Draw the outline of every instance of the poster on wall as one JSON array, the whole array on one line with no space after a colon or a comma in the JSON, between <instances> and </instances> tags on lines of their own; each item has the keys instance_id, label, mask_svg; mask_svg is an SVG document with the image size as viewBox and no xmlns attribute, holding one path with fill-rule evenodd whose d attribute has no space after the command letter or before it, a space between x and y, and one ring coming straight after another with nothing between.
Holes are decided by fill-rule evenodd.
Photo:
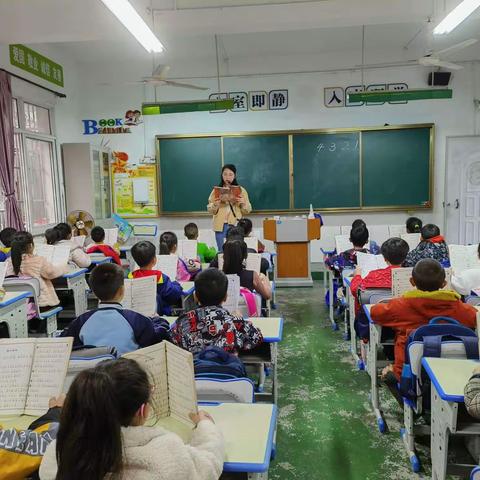
<instances>
[{"instance_id":1,"label":"poster on wall","mask_svg":"<svg viewBox=\"0 0 480 480\"><path fill-rule=\"evenodd\" d=\"M128 155L124 152L113 152L114 161L112 165L113 202L114 212L123 217L142 217L146 218L158 216L157 175L157 168L155 164L138 164L136 165L128 164Z\"/></svg>"}]
</instances>

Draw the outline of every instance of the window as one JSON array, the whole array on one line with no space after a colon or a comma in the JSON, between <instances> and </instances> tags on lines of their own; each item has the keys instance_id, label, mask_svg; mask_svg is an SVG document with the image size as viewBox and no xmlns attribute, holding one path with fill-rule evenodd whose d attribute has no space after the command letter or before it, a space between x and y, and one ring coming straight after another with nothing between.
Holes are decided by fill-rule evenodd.
<instances>
[{"instance_id":1,"label":"window","mask_svg":"<svg viewBox=\"0 0 480 480\"><path fill-rule=\"evenodd\" d=\"M52 142L28 137L25 140L26 163L28 167L28 190L30 205L30 215L32 227L42 227L54 223L56 219L55 210L53 163L54 159Z\"/></svg>"},{"instance_id":2,"label":"window","mask_svg":"<svg viewBox=\"0 0 480 480\"><path fill-rule=\"evenodd\" d=\"M22 135L18 133L14 133L14 164L15 186L15 190L18 203L22 217L24 225L29 225L29 221L27 216L28 210L26 202L26 193L25 189L27 182L25 181L24 156L22 140Z\"/></svg>"},{"instance_id":3,"label":"window","mask_svg":"<svg viewBox=\"0 0 480 480\"><path fill-rule=\"evenodd\" d=\"M38 133L49 134L51 133L50 118L50 113L48 109L41 107L28 103L24 103L25 123L25 129L32 132Z\"/></svg>"},{"instance_id":4,"label":"window","mask_svg":"<svg viewBox=\"0 0 480 480\"><path fill-rule=\"evenodd\" d=\"M19 122L18 111L18 106L17 101L14 97L12 100L13 115L14 127L15 128L20 128Z\"/></svg>"}]
</instances>

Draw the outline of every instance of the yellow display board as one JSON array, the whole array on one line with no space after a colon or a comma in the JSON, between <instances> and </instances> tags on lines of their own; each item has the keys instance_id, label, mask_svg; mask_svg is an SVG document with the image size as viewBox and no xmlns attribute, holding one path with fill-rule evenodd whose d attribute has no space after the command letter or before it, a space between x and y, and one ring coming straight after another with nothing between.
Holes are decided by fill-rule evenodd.
<instances>
[{"instance_id":1,"label":"yellow display board","mask_svg":"<svg viewBox=\"0 0 480 480\"><path fill-rule=\"evenodd\" d=\"M114 212L123 217L158 217L157 173L157 168L155 164L127 165L120 168L114 164L112 167L112 172L113 202ZM136 186L140 186L141 190L140 193L135 191ZM138 201L138 196L143 197L143 200Z\"/></svg>"}]
</instances>

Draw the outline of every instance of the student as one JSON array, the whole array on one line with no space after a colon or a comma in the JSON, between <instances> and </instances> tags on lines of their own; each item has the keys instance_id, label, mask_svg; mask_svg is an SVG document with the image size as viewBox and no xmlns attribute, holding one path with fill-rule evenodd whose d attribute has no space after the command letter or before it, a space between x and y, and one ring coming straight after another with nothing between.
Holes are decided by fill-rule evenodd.
<instances>
[{"instance_id":1,"label":"student","mask_svg":"<svg viewBox=\"0 0 480 480\"><path fill-rule=\"evenodd\" d=\"M406 230L408 234L417 233L421 233L421 230L423 225L422 220L416 217L409 217L406 221Z\"/></svg>"},{"instance_id":2,"label":"student","mask_svg":"<svg viewBox=\"0 0 480 480\"><path fill-rule=\"evenodd\" d=\"M11 241L14 235L17 231L16 228L8 227L0 231L0 240L4 247L0 247L0 262L5 261L10 255L11 245Z\"/></svg>"},{"instance_id":3,"label":"student","mask_svg":"<svg viewBox=\"0 0 480 480\"><path fill-rule=\"evenodd\" d=\"M381 253L379 245L373 240L369 239L368 244L368 248L370 253L376 255ZM352 222L352 229L362 226L363 226L368 229L366 224L364 220L360 219L357 219Z\"/></svg>"},{"instance_id":4,"label":"student","mask_svg":"<svg viewBox=\"0 0 480 480\"><path fill-rule=\"evenodd\" d=\"M80 246L75 244L72 240L72 228L66 223L59 223L54 228L48 229L45 233L47 244L52 245L61 245L68 246L70 249L69 262L72 262L80 268L88 268L91 264L91 259Z\"/></svg>"},{"instance_id":5,"label":"student","mask_svg":"<svg viewBox=\"0 0 480 480\"><path fill-rule=\"evenodd\" d=\"M480 367L475 367L473 370L472 375L464 389L464 400L467 411L471 416L477 419L480 419Z\"/></svg>"},{"instance_id":6,"label":"student","mask_svg":"<svg viewBox=\"0 0 480 480\"><path fill-rule=\"evenodd\" d=\"M0 427L0 478L3 480L22 480L26 478L38 478L36 475L44 454L48 446L56 437L58 431L61 408L63 406L64 396L50 398L48 411L32 423L27 429L5 428Z\"/></svg>"},{"instance_id":7,"label":"student","mask_svg":"<svg viewBox=\"0 0 480 480\"><path fill-rule=\"evenodd\" d=\"M49 445L40 467L40 480L99 480L103 479L144 480L151 479L174 480L217 480L222 473L224 457L224 443L222 434L209 414L202 411L190 414L190 418L197 427L193 429L190 444L185 444L179 436L160 427L144 426L150 414L153 389L148 374L134 359L121 358L116 360L103 362L91 369L84 370L77 375L68 392L62 412L57 439Z\"/></svg>"},{"instance_id":8,"label":"student","mask_svg":"<svg viewBox=\"0 0 480 480\"><path fill-rule=\"evenodd\" d=\"M266 276L251 270L246 270L245 266L248 253L246 243L242 240L229 240L224 244L223 255L223 272L226 274L237 274L240 278L240 286L246 288L251 291L256 291L265 300L269 300L272 295L270 283Z\"/></svg>"},{"instance_id":9,"label":"student","mask_svg":"<svg viewBox=\"0 0 480 480\"><path fill-rule=\"evenodd\" d=\"M155 247L150 241L141 241L132 246L131 254L139 268L129 274L129 278L140 278L148 276L155 276L157 279L157 314L171 315L171 305L178 303L182 296L183 291L181 285L177 282L171 279L160 271L154 269L157 260Z\"/></svg>"},{"instance_id":10,"label":"student","mask_svg":"<svg viewBox=\"0 0 480 480\"><path fill-rule=\"evenodd\" d=\"M352 294L355 299L355 328L360 338L369 338L369 329L368 320L360 306L358 298L358 290L365 290L371 288L383 288L387 289L392 287L392 269L401 267L408 253L409 249L408 243L400 238L392 238L382 243L381 252L388 266L385 268L372 271L363 279L361 275L361 270L358 266L351 281L350 289Z\"/></svg>"},{"instance_id":11,"label":"student","mask_svg":"<svg viewBox=\"0 0 480 480\"><path fill-rule=\"evenodd\" d=\"M389 303L373 305L370 311L372 319L376 324L393 328L395 332L395 361L393 367L389 366L383 372L383 379L396 381L400 379L405 357L405 344L409 333L419 327L428 323L433 317L442 316L450 317L469 327L475 327L477 310L473 306L462 303L459 295L451 290L439 290L446 285L445 277L445 271L438 261L431 259L422 259L415 265L410 282L417 290L408 291L402 297L393 299Z\"/></svg>"},{"instance_id":12,"label":"student","mask_svg":"<svg viewBox=\"0 0 480 480\"><path fill-rule=\"evenodd\" d=\"M354 268L357 264L357 260L356 256L358 252L367 253L372 253L364 246L368 243L369 233L365 225L360 225L351 229L350 236L350 240L353 245L353 248L325 259L325 265L337 274L341 274L342 270L346 268Z\"/></svg>"},{"instance_id":13,"label":"student","mask_svg":"<svg viewBox=\"0 0 480 480\"><path fill-rule=\"evenodd\" d=\"M119 355L160 342L165 339L169 339L169 323L159 318L151 319L131 310L124 309L121 303L124 296L124 278L122 268L112 262L96 266L92 271L89 281L91 289L100 301L97 309L87 311L76 319L63 331L61 336L74 338L74 346L81 346L86 345L115 347Z\"/></svg>"},{"instance_id":14,"label":"student","mask_svg":"<svg viewBox=\"0 0 480 480\"><path fill-rule=\"evenodd\" d=\"M480 268L471 268L457 274L453 274L451 280L452 288L460 294L460 295L467 296L471 294L472 290L476 289L480 287ZM480 243L478 246L478 255L480 259Z\"/></svg>"},{"instance_id":15,"label":"student","mask_svg":"<svg viewBox=\"0 0 480 480\"><path fill-rule=\"evenodd\" d=\"M243 241L245 236L243 228L239 226L232 226L227 230L226 235L226 242L232 240L236 240ZM260 272L266 276L268 271L270 267L270 264L268 260L262 257L261 259ZM218 253L212 261L211 261L209 266L212 268L218 268ZM247 253L258 253L253 249L247 248Z\"/></svg>"},{"instance_id":16,"label":"student","mask_svg":"<svg viewBox=\"0 0 480 480\"><path fill-rule=\"evenodd\" d=\"M90 236L93 242L95 242L94 245L90 245L87 250L87 254L96 253L101 253L107 257L111 257L114 262L118 265L122 265L119 254L113 247L104 243L105 237L105 231L101 226L97 226L92 229Z\"/></svg>"},{"instance_id":17,"label":"student","mask_svg":"<svg viewBox=\"0 0 480 480\"><path fill-rule=\"evenodd\" d=\"M51 281L52 280L61 276L69 271L68 266L58 265L54 265L49 262L43 257L34 254L34 244L32 235L27 232L17 232L14 236L11 242L11 256L7 261L6 276L19 276L37 278L40 284L40 293L38 297L38 306L42 309L46 309L55 306L59 304L59 299Z\"/></svg>"},{"instance_id":18,"label":"student","mask_svg":"<svg viewBox=\"0 0 480 480\"><path fill-rule=\"evenodd\" d=\"M197 259L186 259L178 258L176 280L182 282L192 280L201 269L201 262ZM176 234L167 230L160 237L160 255L174 255L177 253L178 241Z\"/></svg>"},{"instance_id":19,"label":"student","mask_svg":"<svg viewBox=\"0 0 480 480\"><path fill-rule=\"evenodd\" d=\"M237 226L243 229L244 233L244 237L250 237L253 229L253 225L251 220L248 218L243 218L238 221ZM257 239L258 243L258 245L256 249L255 248L255 252L262 253L265 251L265 246L261 241Z\"/></svg>"},{"instance_id":20,"label":"student","mask_svg":"<svg viewBox=\"0 0 480 480\"><path fill-rule=\"evenodd\" d=\"M208 247L205 243L197 241L197 253L202 263L208 263L214 259L217 253L216 249L213 247ZM185 237L189 240L198 240L199 233L197 225L194 223L189 223L184 227L184 231Z\"/></svg>"},{"instance_id":21,"label":"student","mask_svg":"<svg viewBox=\"0 0 480 480\"><path fill-rule=\"evenodd\" d=\"M217 269L210 268L200 273L195 280L195 289L194 296L200 307L183 314L177 319L171 333L173 342L179 346L195 354L200 352L208 346L216 346L230 352L235 352L254 349L263 342L263 337L260 331L251 322L233 316L221 306L226 301L228 285L228 279L224 273Z\"/></svg>"},{"instance_id":22,"label":"student","mask_svg":"<svg viewBox=\"0 0 480 480\"><path fill-rule=\"evenodd\" d=\"M450 266L449 254L448 247L442 235L441 237L439 227L433 224L427 224L421 228L421 240L418 246L409 252L404 263L404 267L414 267L419 260L426 258L430 258L436 260L442 264L445 268Z\"/></svg>"}]
</instances>

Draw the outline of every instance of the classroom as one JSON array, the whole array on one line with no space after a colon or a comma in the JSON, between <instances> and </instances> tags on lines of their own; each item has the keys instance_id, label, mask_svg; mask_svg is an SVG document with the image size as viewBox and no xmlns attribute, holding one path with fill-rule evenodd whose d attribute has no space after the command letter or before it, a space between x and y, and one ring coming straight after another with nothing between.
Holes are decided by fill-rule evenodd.
<instances>
[{"instance_id":1,"label":"classroom","mask_svg":"<svg viewBox=\"0 0 480 480\"><path fill-rule=\"evenodd\" d=\"M362 480L480 480L480 0L46 0L0 1L0 480L154 479L197 480L269 479Z\"/></svg>"}]
</instances>

